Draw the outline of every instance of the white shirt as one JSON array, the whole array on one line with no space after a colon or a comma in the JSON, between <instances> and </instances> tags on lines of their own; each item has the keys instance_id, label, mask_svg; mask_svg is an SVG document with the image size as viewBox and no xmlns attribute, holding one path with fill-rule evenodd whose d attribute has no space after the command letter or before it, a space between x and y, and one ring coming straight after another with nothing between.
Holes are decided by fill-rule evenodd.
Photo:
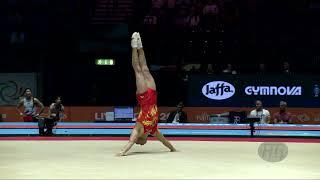
<instances>
[{"instance_id":1,"label":"white shirt","mask_svg":"<svg viewBox=\"0 0 320 180\"><path fill-rule=\"evenodd\" d=\"M230 73L234 75L235 74L236 74L238 73L234 70L230 70L227 69L223 70L223 73Z\"/></svg>"},{"instance_id":2,"label":"white shirt","mask_svg":"<svg viewBox=\"0 0 320 180\"><path fill-rule=\"evenodd\" d=\"M270 117L270 112L268 110L264 109L261 110L263 111L258 111L255 109L256 110L252 110L250 113L250 116L256 117L260 117L260 123L262 124L266 124L267 122L267 118Z\"/></svg>"},{"instance_id":3,"label":"white shirt","mask_svg":"<svg viewBox=\"0 0 320 180\"><path fill-rule=\"evenodd\" d=\"M34 99L36 98L32 98L30 99L24 98L23 101L24 109L24 113L27 115L33 116L36 115L36 108L34 103Z\"/></svg>"},{"instance_id":4,"label":"white shirt","mask_svg":"<svg viewBox=\"0 0 320 180\"><path fill-rule=\"evenodd\" d=\"M179 123L180 119L180 113L177 112L172 123Z\"/></svg>"},{"instance_id":5,"label":"white shirt","mask_svg":"<svg viewBox=\"0 0 320 180\"><path fill-rule=\"evenodd\" d=\"M198 16L189 16L187 22L188 20L189 26L193 27L198 25L200 21L200 17Z\"/></svg>"},{"instance_id":6,"label":"white shirt","mask_svg":"<svg viewBox=\"0 0 320 180\"><path fill-rule=\"evenodd\" d=\"M157 17L152 15L149 16L148 14L147 16L145 16L144 20L144 24L151 25L153 25L157 24Z\"/></svg>"}]
</instances>

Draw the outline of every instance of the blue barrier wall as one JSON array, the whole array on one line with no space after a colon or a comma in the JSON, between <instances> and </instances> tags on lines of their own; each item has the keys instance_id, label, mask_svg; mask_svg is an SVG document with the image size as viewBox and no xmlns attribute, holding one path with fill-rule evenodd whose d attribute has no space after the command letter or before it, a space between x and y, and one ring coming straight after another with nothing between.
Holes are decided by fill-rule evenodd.
<instances>
[{"instance_id":1,"label":"blue barrier wall","mask_svg":"<svg viewBox=\"0 0 320 180\"><path fill-rule=\"evenodd\" d=\"M248 128L248 124L172 124L160 123L159 126L160 131L165 135L170 136L250 136L250 129ZM69 136L76 135L94 135L117 136L129 136L132 130L133 123L59 123L57 128L54 129L54 134L59 135ZM275 137L273 136L294 137L320 137L320 130L320 125L288 125L280 124L270 125L272 124L263 125L259 124L256 128L277 128L275 129L256 129L254 135L258 136ZM4 136L9 135L38 135L37 123L0 123L0 135ZM313 128L316 130L305 130L308 128ZM21 129L17 126L26 126ZM117 128L107 128L112 126ZM105 125L107 127L100 128ZM219 129L219 127L223 127L223 129ZM11 127L4 127L6 126L13 126ZM290 129L295 128L294 131Z\"/></svg>"}]
</instances>

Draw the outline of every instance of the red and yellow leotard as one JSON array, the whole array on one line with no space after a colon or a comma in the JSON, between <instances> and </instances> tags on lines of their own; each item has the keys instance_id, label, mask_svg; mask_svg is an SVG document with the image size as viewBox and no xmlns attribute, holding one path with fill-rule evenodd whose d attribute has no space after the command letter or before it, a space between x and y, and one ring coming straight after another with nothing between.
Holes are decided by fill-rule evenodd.
<instances>
[{"instance_id":1,"label":"red and yellow leotard","mask_svg":"<svg viewBox=\"0 0 320 180\"><path fill-rule=\"evenodd\" d=\"M144 127L144 133L147 134L154 134L156 131L157 130L158 118L159 115L157 107L157 92L154 90L150 88L148 88L147 91L141 94L136 94L138 103L140 106L140 112L137 119L137 122L140 122Z\"/></svg>"}]
</instances>

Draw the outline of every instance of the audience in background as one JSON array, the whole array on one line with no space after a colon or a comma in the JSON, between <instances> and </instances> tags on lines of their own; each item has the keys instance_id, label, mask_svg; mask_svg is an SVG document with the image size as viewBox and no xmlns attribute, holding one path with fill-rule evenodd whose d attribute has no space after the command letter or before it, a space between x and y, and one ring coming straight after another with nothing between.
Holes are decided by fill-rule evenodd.
<instances>
[{"instance_id":1,"label":"audience in background","mask_svg":"<svg viewBox=\"0 0 320 180\"><path fill-rule=\"evenodd\" d=\"M232 65L233 64L227 64L226 70L225 68L222 72L224 73L222 74L233 74L233 75L237 74L237 71L235 70L234 69Z\"/></svg>"},{"instance_id":2,"label":"audience in background","mask_svg":"<svg viewBox=\"0 0 320 180\"><path fill-rule=\"evenodd\" d=\"M249 116L254 117L259 117L260 119L260 123L263 124L270 123L270 112L267 110L263 108L263 105L261 100L256 100L255 104L256 108L255 109L251 111Z\"/></svg>"},{"instance_id":3,"label":"audience in background","mask_svg":"<svg viewBox=\"0 0 320 180\"><path fill-rule=\"evenodd\" d=\"M184 105L183 102L181 102L177 105L177 109L174 111L170 112L169 117L168 115L167 123L186 123L187 121L187 113L184 111L183 110Z\"/></svg>"},{"instance_id":4,"label":"audience in background","mask_svg":"<svg viewBox=\"0 0 320 180\"><path fill-rule=\"evenodd\" d=\"M280 101L280 107L279 112L275 113L273 116L273 123L278 124L276 123L284 124L293 123L293 117L291 113L289 112L287 112L287 102L283 101Z\"/></svg>"},{"instance_id":5,"label":"audience in background","mask_svg":"<svg viewBox=\"0 0 320 180\"><path fill-rule=\"evenodd\" d=\"M154 9L157 13L160 9L161 8L164 6L164 0L152 0L152 9Z\"/></svg>"},{"instance_id":6,"label":"audience in background","mask_svg":"<svg viewBox=\"0 0 320 180\"><path fill-rule=\"evenodd\" d=\"M206 73L209 75L210 75L214 74L213 65L212 64L208 64L207 67Z\"/></svg>"},{"instance_id":7,"label":"audience in background","mask_svg":"<svg viewBox=\"0 0 320 180\"><path fill-rule=\"evenodd\" d=\"M266 74L266 67L265 63L261 63L257 66L259 66L258 69L258 70L257 74L262 75Z\"/></svg>"},{"instance_id":8,"label":"audience in background","mask_svg":"<svg viewBox=\"0 0 320 180\"><path fill-rule=\"evenodd\" d=\"M185 6L190 6L192 4L192 0L176 0L176 6L180 7Z\"/></svg>"},{"instance_id":9,"label":"audience in background","mask_svg":"<svg viewBox=\"0 0 320 180\"><path fill-rule=\"evenodd\" d=\"M207 4L204 6L203 10L203 14L206 15L210 15L217 16L219 11L217 3L212 0L208 0Z\"/></svg>"},{"instance_id":10,"label":"audience in background","mask_svg":"<svg viewBox=\"0 0 320 180\"><path fill-rule=\"evenodd\" d=\"M166 16L170 20L174 21L176 19L177 24L186 30L202 32L203 28L202 25L206 24L207 18L210 17L209 22L217 23L211 20L213 19L221 21L220 17L226 14L226 10L228 7L230 16L238 15L242 22L237 22L242 26L246 26L246 14L247 14L244 3L234 0L216 1L218 0L153 0L148 3L147 2L149 10L144 11L139 18L139 22L147 24L156 28L157 30L158 25L165 26L170 29L174 29L174 26L168 26L168 23L161 23L160 18ZM294 73L300 69L290 65L292 63L298 67L298 63L290 61L292 59L285 58L281 59L282 64L280 69L279 62L273 63L280 58L278 58L280 53L288 56L292 56L290 53L282 52L282 48L275 46L278 51L266 50L263 49L264 54L261 55L271 57L270 59L263 61L267 64L256 64L251 67L255 67L245 72L242 68L246 66L244 62L234 70L232 67L235 63L237 59L230 58L226 58L229 63L227 68L213 70L210 65L205 69L203 69L202 73L212 74L223 71L224 74L236 74L240 72L244 74L256 73L257 67L259 65L259 70L258 74L264 74L266 71L266 66L270 72L276 69L276 73L291 74L292 69L294 69ZM31 19L27 14L23 6L22 11L18 9L8 13L10 26L10 31L6 36L13 43L19 43L23 42L26 34L26 40L32 39L30 38L30 30L26 31L28 29L27 24ZM247 33L243 31L247 28L239 29L241 27L234 23L231 23L239 34L233 34L232 39L230 41L229 46L239 50L244 52L246 51L245 44L239 43L242 41L247 41L238 38L248 39L243 35ZM168 52L172 53L182 59L184 55L188 57L188 53L184 53L184 51L178 48L183 47L179 42L172 42L179 40L175 39L167 44L178 44L173 48L168 48ZM91 96L85 99L90 99L90 104L96 105L99 100L99 96L88 94ZM275 41L266 37L260 37L268 44L261 44L271 46L276 45ZM219 57L214 57L212 62L205 62L208 63L214 63L218 64L224 61ZM204 63L202 62L207 61L200 57L200 58L193 60L186 60L189 62ZM200 41L208 40L210 45L215 43L216 39L211 40L208 35ZM218 38L223 37L224 43L229 36L226 31L224 34L218 34ZM192 47L197 53L201 51L196 49L198 38L192 41L196 44ZM205 51L214 51L219 49L212 46ZM166 54L161 48L155 47L163 51L164 57L172 55L170 54ZM191 39L189 35L181 35L182 39L186 37ZM19 1L12 0L11 4L15 4ZM192 68L191 72L197 72L196 68ZM244 54L239 55L245 58L247 54ZM166 38L167 34L163 34L163 37ZM211 33L209 34L213 36L217 34ZM192 34L203 34L201 33L189 33ZM34 34L33 38L39 35ZM277 31L277 25L274 29ZM166 65L167 61L162 63ZM198 46L203 50L204 48L200 47L201 45ZM250 54L255 52L249 51ZM177 20L176 18L176 14L178 14ZM151 43L155 45L159 43ZM261 48L265 48L265 46L261 46ZM310 54L310 56L314 56L314 54ZM316 63L320 63L318 59ZM227 48L228 43L225 43ZM179 12L179 13L171 13L173 12ZM13 33L11 35L11 29ZM52 32L56 32L53 29ZM273 33L269 34L273 36ZM230 52L234 52L231 49ZM185 75L186 78L189 75ZM17 8L13 8L12 10ZM261 57L266 58L268 57Z\"/></svg>"},{"instance_id":11,"label":"audience in background","mask_svg":"<svg viewBox=\"0 0 320 180\"><path fill-rule=\"evenodd\" d=\"M198 73L199 71L199 70L194 64L189 71L191 73Z\"/></svg>"},{"instance_id":12,"label":"audience in background","mask_svg":"<svg viewBox=\"0 0 320 180\"><path fill-rule=\"evenodd\" d=\"M154 15L152 11L151 11L145 16L144 20L144 24L147 25L156 25L157 23L157 16Z\"/></svg>"},{"instance_id":13,"label":"audience in background","mask_svg":"<svg viewBox=\"0 0 320 180\"><path fill-rule=\"evenodd\" d=\"M25 39L25 34L23 22L23 16L17 11L13 11L15 12L11 12L11 13L9 16L9 20L10 26L8 27L11 27L10 32L11 30L10 39L10 43L13 44L20 44L24 43Z\"/></svg>"},{"instance_id":14,"label":"audience in background","mask_svg":"<svg viewBox=\"0 0 320 180\"><path fill-rule=\"evenodd\" d=\"M289 74L287 75L292 74L291 69L290 71L290 66L289 62L286 61L282 63L282 70L283 74Z\"/></svg>"},{"instance_id":15,"label":"audience in background","mask_svg":"<svg viewBox=\"0 0 320 180\"><path fill-rule=\"evenodd\" d=\"M218 16L219 10L218 5L215 1L211 0L208 0L207 4L204 6L203 11L203 22L204 30L207 32L217 29L218 21Z\"/></svg>"},{"instance_id":16,"label":"audience in background","mask_svg":"<svg viewBox=\"0 0 320 180\"><path fill-rule=\"evenodd\" d=\"M210 52L213 57L216 53L224 59L221 49L225 50L231 48L235 45L239 46L242 40L238 38L240 33L251 33L245 32L247 28L255 30L247 26L247 20L251 18L257 5L253 2L239 2L235 0L226 0L222 1L216 0L152 0L149 6L150 9L145 14L143 19L139 22L144 22L144 24L148 24L146 31L159 32L165 31L169 33L174 32L182 33L183 32L195 32L191 35L186 35L193 41L192 52L192 57L189 52L187 53L182 53L181 58L185 58L190 62L194 61L194 57L200 57L203 53L198 48L205 49L201 47L200 41L206 41L210 44L213 44L212 49L210 46L210 50L218 52ZM288 74L292 74L287 56L283 56L280 61L286 61L281 67L281 69L275 68L270 68L276 65L273 60L267 63L256 64L255 67L246 67L243 65L239 66L236 70L228 68L224 69L223 74L238 74L237 70L247 74L253 73L262 75L266 73L277 72ZM208 39L200 39L202 32L207 32L207 30L217 33L225 33L223 34L218 34L219 37L227 37L221 40L206 38ZM281 55L271 49L268 49L267 54L274 59L277 59ZM179 44L181 48L178 52L183 52L188 45L188 40L183 39ZM221 48L214 47L220 41L224 44ZM247 38L250 44L256 42L254 39ZM202 63L206 60L197 59L195 61L203 61L198 63ZM239 53L241 57L246 52L244 51ZM215 57L218 61L222 61L220 57ZM232 53L237 50L232 49L230 53ZM231 56L228 61L232 61ZM179 36L183 36L183 34L178 34ZM251 46L255 46L255 44L251 44ZM264 59L268 57L260 57ZM230 63L234 65L234 61Z\"/></svg>"},{"instance_id":17,"label":"audience in background","mask_svg":"<svg viewBox=\"0 0 320 180\"><path fill-rule=\"evenodd\" d=\"M172 9L175 8L176 2L176 0L167 0L167 4L168 8Z\"/></svg>"},{"instance_id":18,"label":"audience in background","mask_svg":"<svg viewBox=\"0 0 320 180\"><path fill-rule=\"evenodd\" d=\"M178 32L182 32L186 29L183 28L185 28L187 24L188 16L186 9L182 8L180 9L175 13L177 13L174 20L176 27L178 31Z\"/></svg>"},{"instance_id":19,"label":"audience in background","mask_svg":"<svg viewBox=\"0 0 320 180\"><path fill-rule=\"evenodd\" d=\"M188 17L187 18L187 28L192 32L200 31L199 27L200 23L200 14L197 10L195 6L192 6L190 10L190 13Z\"/></svg>"}]
</instances>

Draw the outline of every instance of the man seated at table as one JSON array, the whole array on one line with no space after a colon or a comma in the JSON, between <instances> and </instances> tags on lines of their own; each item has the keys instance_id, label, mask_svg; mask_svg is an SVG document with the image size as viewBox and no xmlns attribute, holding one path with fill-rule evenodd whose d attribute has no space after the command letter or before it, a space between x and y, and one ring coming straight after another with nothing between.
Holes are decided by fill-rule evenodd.
<instances>
[{"instance_id":1,"label":"man seated at table","mask_svg":"<svg viewBox=\"0 0 320 180\"><path fill-rule=\"evenodd\" d=\"M252 117L259 117L260 119L260 123L262 124L266 124L270 123L270 112L267 110L263 108L262 101L260 100L256 100L255 104L256 106L256 108L250 112L249 116Z\"/></svg>"},{"instance_id":2,"label":"man seated at table","mask_svg":"<svg viewBox=\"0 0 320 180\"><path fill-rule=\"evenodd\" d=\"M174 111L170 112L170 113L167 119L167 123L186 123L187 119L187 113L184 111L183 110L184 105L183 102L181 102L177 105L177 109Z\"/></svg>"},{"instance_id":3,"label":"man seated at table","mask_svg":"<svg viewBox=\"0 0 320 180\"><path fill-rule=\"evenodd\" d=\"M293 123L293 117L291 113L289 112L287 112L287 102L283 101L280 101L280 108L279 112L278 112L273 115L273 121L276 125L277 123L280 124L289 124Z\"/></svg>"}]
</instances>

